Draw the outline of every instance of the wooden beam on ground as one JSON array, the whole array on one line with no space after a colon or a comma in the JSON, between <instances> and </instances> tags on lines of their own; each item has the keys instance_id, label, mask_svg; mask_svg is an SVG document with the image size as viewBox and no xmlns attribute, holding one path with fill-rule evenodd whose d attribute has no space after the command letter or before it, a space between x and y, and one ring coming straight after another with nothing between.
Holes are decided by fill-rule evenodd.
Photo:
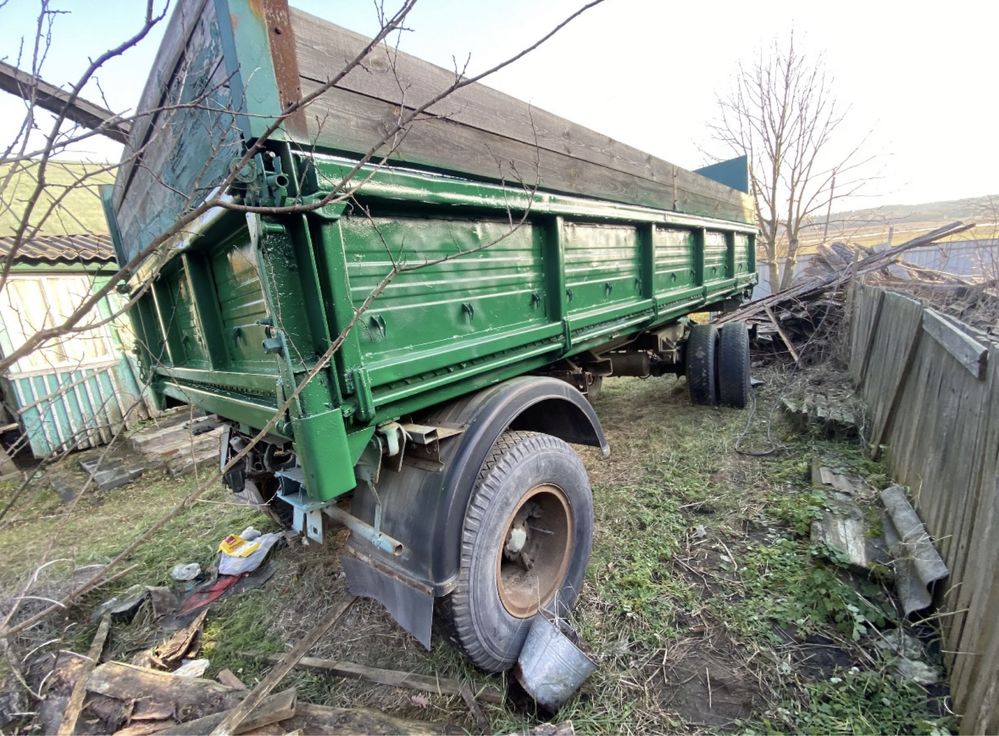
<instances>
[{"instance_id":1,"label":"wooden beam on ground","mask_svg":"<svg viewBox=\"0 0 999 736\"><path fill-rule=\"evenodd\" d=\"M188 711L205 710L204 714L237 707L244 694L210 679L191 677L179 677L170 673L113 661L102 664L95 669L87 685L89 691L124 701L144 699L156 703L171 703Z\"/></svg>"},{"instance_id":2,"label":"wooden beam on ground","mask_svg":"<svg viewBox=\"0 0 999 736\"><path fill-rule=\"evenodd\" d=\"M297 694L294 688L289 689L263 699L234 730L235 735L245 733L286 720L295 716L297 711ZM218 726L232 711L224 711L180 724L172 724L164 728L162 732L177 736L197 736L208 733Z\"/></svg>"},{"instance_id":3,"label":"wooden beam on ground","mask_svg":"<svg viewBox=\"0 0 999 736\"><path fill-rule=\"evenodd\" d=\"M4 62L0 62L0 90L10 93L57 115L64 115L68 119L120 143L127 143L130 132L130 126L126 121L107 123L118 116L109 110L79 97L71 100L70 93L35 76Z\"/></svg>"},{"instance_id":4,"label":"wooden beam on ground","mask_svg":"<svg viewBox=\"0 0 999 736\"><path fill-rule=\"evenodd\" d=\"M287 653L281 659L268 673L247 695L240 705L233 709L211 732L211 736L233 736L240 725L286 675L344 614L356 599L352 596L343 601L336 609L334 613L321 621Z\"/></svg>"},{"instance_id":5,"label":"wooden beam on ground","mask_svg":"<svg viewBox=\"0 0 999 736\"><path fill-rule=\"evenodd\" d=\"M57 732L57 736L69 736L74 733L79 716L82 711L87 690L87 685L103 650L109 633L111 620L110 614L105 614L101 620L94 638L88 651L87 660L84 664L83 669L74 685L61 722Z\"/></svg>"},{"instance_id":6,"label":"wooden beam on ground","mask_svg":"<svg viewBox=\"0 0 999 736\"><path fill-rule=\"evenodd\" d=\"M462 695L462 689L469 686L457 680L367 666L351 662L308 657L302 657L297 664L301 667L322 671L338 676L362 679L384 685L410 689L445 695ZM474 695L482 701L494 704L504 704L504 694L498 688L486 687ZM269 660L278 661L281 657L271 656Z\"/></svg>"}]
</instances>

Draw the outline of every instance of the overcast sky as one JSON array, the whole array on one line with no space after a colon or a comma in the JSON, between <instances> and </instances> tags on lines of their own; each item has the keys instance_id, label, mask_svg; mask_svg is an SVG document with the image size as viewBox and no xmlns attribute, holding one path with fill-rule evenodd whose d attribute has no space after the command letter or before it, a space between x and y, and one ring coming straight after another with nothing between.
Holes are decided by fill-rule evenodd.
<instances>
[{"instance_id":1,"label":"overcast sky","mask_svg":"<svg viewBox=\"0 0 999 736\"><path fill-rule=\"evenodd\" d=\"M701 151L714 149L706 128L717 108L716 96L730 88L739 62L794 28L801 49L810 55L824 54L840 101L851 109L840 139L844 147L866 136L877 159L864 199L849 202L850 207L922 202L999 193L999 145L996 140L996 30L999 26L999 3L953 1L946 3L855 1L822 2L667 2L663 0L608 0L580 17L547 44L491 79L491 86L680 165L694 168L706 162ZM470 72L484 69L534 41L581 4L578 0L419 0L400 43L401 49L446 67L470 57ZM45 75L52 83L65 84L80 74L84 60L131 34L139 26L145 3L140 0L52 0L52 7L70 11L57 19ZM101 73L101 86L113 110L132 108L141 92L161 33L155 32L141 45ZM370 0L292 0L293 5L370 36L377 30L377 16ZM0 10L0 57L15 64L21 36L32 37L37 1L12 0ZM0 93L0 142L10 140L22 109L18 100ZM91 144L79 157L118 157L114 146Z\"/></svg>"}]
</instances>

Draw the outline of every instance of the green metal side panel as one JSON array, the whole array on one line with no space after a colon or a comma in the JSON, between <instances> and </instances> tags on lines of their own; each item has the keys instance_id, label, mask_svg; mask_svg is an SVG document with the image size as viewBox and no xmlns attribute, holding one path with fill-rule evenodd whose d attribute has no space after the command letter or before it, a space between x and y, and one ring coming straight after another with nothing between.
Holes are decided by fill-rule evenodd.
<instances>
[{"instance_id":1,"label":"green metal side panel","mask_svg":"<svg viewBox=\"0 0 999 736\"><path fill-rule=\"evenodd\" d=\"M168 354L174 364L199 368L210 368L204 331L196 313L196 303L193 296L185 265L181 259L176 259L165 268L162 277L154 284L153 291L162 327L167 339Z\"/></svg>"},{"instance_id":2,"label":"green metal side panel","mask_svg":"<svg viewBox=\"0 0 999 736\"><path fill-rule=\"evenodd\" d=\"M571 319L581 317L596 318L613 311L615 307L638 304L643 301L638 228L634 225L576 222L566 221L563 226L565 284L568 298L568 314Z\"/></svg>"},{"instance_id":3,"label":"green metal side panel","mask_svg":"<svg viewBox=\"0 0 999 736\"><path fill-rule=\"evenodd\" d=\"M704 283L709 283L731 278L732 274L727 265L726 260L727 245L726 233L715 230L709 230L705 232L704 251Z\"/></svg>"},{"instance_id":4,"label":"green metal side panel","mask_svg":"<svg viewBox=\"0 0 999 736\"><path fill-rule=\"evenodd\" d=\"M341 224L353 307L359 307L392 266L388 254L415 264L490 247L418 270L401 273L374 303L357 330L361 354L372 388L479 358L505 344L504 338L531 335L531 329L548 323L540 235L529 223L511 233L509 222L477 218L473 220L403 216L344 219Z\"/></svg>"},{"instance_id":5,"label":"green metal side panel","mask_svg":"<svg viewBox=\"0 0 999 736\"><path fill-rule=\"evenodd\" d=\"M668 298L670 292L691 287L695 284L694 241L692 230L656 226L653 235L655 258L655 293L657 297Z\"/></svg>"},{"instance_id":6,"label":"green metal side panel","mask_svg":"<svg viewBox=\"0 0 999 736\"><path fill-rule=\"evenodd\" d=\"M752 227L646 208L540 193L434 175L388 169L363 173L367 183L354 197L357 208L278 217L214 219L199 237L189 237L134 313L148 352L143 356L161 394L195 404L253 428L260 428L396 264L401 270L355 324L335 358L302 393L273 431L290 438L305 455L313 494L330 499L354 486L349 471L364 446L360 439L378 424L597 347L616 337L658 327L705 306L747 291L755 281ZM315 157L321 186L331 186L348 164ZM340 459L327 468L312 455L325 453Z\"/></svg>"},{"instance_id":7,"label":"green metal side panel","mask_svg":"<svg viewBox=\"0 0 999 736\"><path fill-rule=\"evenodd\" d=\"M261 323L268 315L268 310L264 297L257 268L255 252L245 230L241 230L236 237L225 243L215 252L211 254L211 274L221 320L222 341L227 353L228 370L236 372L276 373L274 358L263 351L261 345L266 336L264 327Z\"/></svg>"}]
</instances>

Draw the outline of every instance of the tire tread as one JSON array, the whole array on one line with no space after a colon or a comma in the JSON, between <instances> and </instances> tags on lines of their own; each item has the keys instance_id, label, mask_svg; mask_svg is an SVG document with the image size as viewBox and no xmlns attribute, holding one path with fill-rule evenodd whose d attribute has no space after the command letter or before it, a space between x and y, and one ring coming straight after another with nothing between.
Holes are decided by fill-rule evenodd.
<instances>
[{"instance_id":1,"label":"tire tread","mask_svg":"<svg viewBox=\"0 0 999 736\"><path fill-rule=\"evenodd\" d=\"M572 451L565 442L551 435L528 431L506 431L499 437L488 454L476 479L476 485L466 513L462 535L458 582L454 591L438 601L439 623L443 634L478 667L488 671L504 671L514 663L507 658L499 657L484 646L478 634L472 612L471 587L468 583L469 566L483 522L493 500L499 492L502 479L525 458L548 449L566 449Z\"/></svg>"}]
</instances>

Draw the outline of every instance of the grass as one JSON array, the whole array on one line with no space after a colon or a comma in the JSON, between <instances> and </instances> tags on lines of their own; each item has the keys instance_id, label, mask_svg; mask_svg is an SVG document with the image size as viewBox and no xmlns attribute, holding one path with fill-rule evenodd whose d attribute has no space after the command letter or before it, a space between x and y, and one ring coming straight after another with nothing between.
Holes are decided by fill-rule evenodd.
<instances>
[{"instance_id":1,"label":"grass","mask_svg":"<svg viewBox=\"0 0 999 736\"><path fill-rule=\"evenodd\" d=\"M876 629L901 625L884 587L853 575L827 550L813 546L807 534L825 499L809 482L811 456L818 455L828 465L859 475L876 489L889 482L883 467L867 459L857 445L792 433L771 410L788 379L773 371L752 412L692 407L681 379L608 380L596 405L613 452L607 460L588 448L579 449L593 483L596 523L593 553L574 622L600 662L597 671L558 716L582 732L688 732L919 733L953 726L942 714L941 691L902 684L891 675L891 661L870 645ZM293 545L277 553L278 573L263 587L223 601L207 618L203 653L213 662L209 676L226 666L251 685L268 667L260 656L280 652L308 630L346 588L336 554L342 534L325 547ZM80 564L105 560L191 487L193 481L151 476L132 486L82 499L78 512L65 519L55 495L38 488L18 519L0 531L0 586L9 591L35 567L39 546L52 537L69 563L46 572L44 583ZM483 683L504 680L477 672L448 645L436 639L428 654L375 603L359 600L312 655ZM220 537L251 524L267 530L270 523L252 511L229 504L221 489L174 518L133 560L138 568L112 587L88 598L75 620L106 596L133 583L164 584L176 562L210 563ZM475 728L461 698L420 694L296 670L288 677L302 700L334 705L376 707L404 717ZM482 706L495 732L523 731L537 724L539 715L521 702L510 706ZM113 628L110 655L124 659L162 634L142 623ZM92 626L72 626L61 645L85 649ZM739 454L770 449L770 454Z\"/></svg>"}]
</instances>

